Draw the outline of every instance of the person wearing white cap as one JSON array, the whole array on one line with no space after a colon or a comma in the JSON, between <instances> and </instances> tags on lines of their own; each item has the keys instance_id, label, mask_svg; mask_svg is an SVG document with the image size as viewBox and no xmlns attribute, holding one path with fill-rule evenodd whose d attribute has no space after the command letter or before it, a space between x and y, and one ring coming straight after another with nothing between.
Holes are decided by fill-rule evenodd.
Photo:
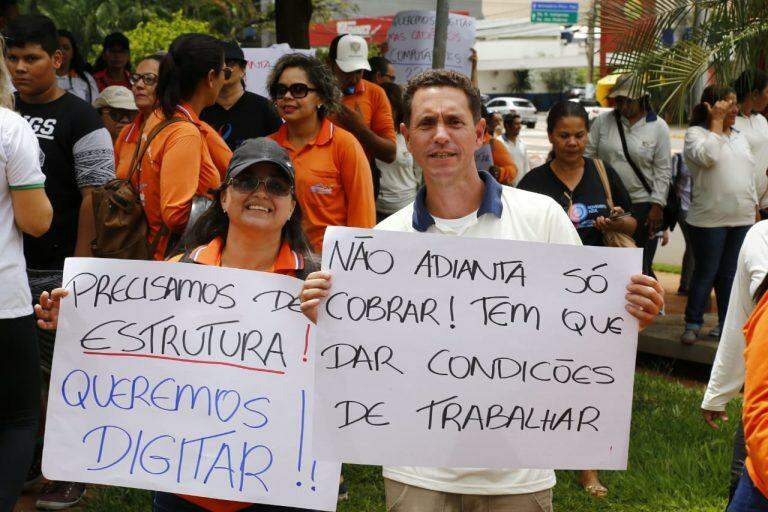
<instances>
[{"instance_id":1,"label":"person wearing white cap","mask_svg":"<svg viewBox=\"0 0 768 512\"><path fill-rule=\"evenodd\" d=\"M378 159L386 163L394 162L397 150L395 129L392 117L391 107L385 92L380 86L363 79L363 72L372 70L368 61L368 47L364 38L354 35L344 34L336 37L332 42L329 49L329 64L343 93L341 112L334 116L331 120L353 134L362 145L369 160ZM378 192L378 173L374 172L374 188Z\"/></svg>"},{"instance_id":2,"label":"person wearing white cap","mask_svg":"<svg viewBox=\"0 0 768 512\"><path fill-rule=\"evenodd\" d=\"M121 86L110 86L105 88L94 102L94 106L98 111L102 119L105 126L109 132L114 143L124 127L132 123L138 113L138 109L135 103L132 91L125 87Z\"/></svg>"},{"instance_id":3,"label":"person wearing white cap","mask_svg":"<svg viewBox=\"0 0 768 512\"><path fill-rule=\"evenodd\" d=\"M616 108L597 117L590 128L589 139L584 156L588 158L599 158L617 171L632 200L632 216L638 221L634 237L637 246L643 249L643 273L653 276L652 265L658 241L655 234L662 229L663 213L666 202L672 174L671 161L671 144L668 124L650 108L647 93L633 76L625 73L618 80L608 97L615 99Z\"/></svg>"}]
</instances>

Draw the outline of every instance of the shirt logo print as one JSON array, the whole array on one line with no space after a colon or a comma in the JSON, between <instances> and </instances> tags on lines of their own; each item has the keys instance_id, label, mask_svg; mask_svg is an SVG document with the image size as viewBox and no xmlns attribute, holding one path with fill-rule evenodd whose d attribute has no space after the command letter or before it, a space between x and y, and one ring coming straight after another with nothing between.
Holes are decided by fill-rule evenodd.
<instances>
[{"instance_id":1,"label":"shirt logo print","mask_svg":"<svg viewBox=\"0 0 768 512\"><path fill-rule=\"evenodd\" d=\"M333 187L331 186L320 183L310 186L310 192L321 195L331 195L333 192Z\"/></svg>"}]
</instances>

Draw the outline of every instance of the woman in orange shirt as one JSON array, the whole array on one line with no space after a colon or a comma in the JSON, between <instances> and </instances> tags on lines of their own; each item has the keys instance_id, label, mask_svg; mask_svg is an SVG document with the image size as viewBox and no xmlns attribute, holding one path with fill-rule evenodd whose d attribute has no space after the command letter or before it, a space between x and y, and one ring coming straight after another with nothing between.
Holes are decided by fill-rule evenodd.
<instances>
[{"instance_id":1,"label":"woman in orange shirt","mask_svg":"<svg viewBox=\"0 0 768 512\"><path fill-rule=\"evenodd\" d=\"M223 44L211 36L200 34L185 34L175 39L161 63L155 91L159 107L146 116L142 115L139 123L144 122L143 130L136 129L137 139L128 165L124 165L124 157L118 156L117 178L128 178L131 169L137 168L130 178L140 195L149 227L148 239L155 247L155 259L163 259L175 236L183 232L189 218L193 196L206 194L220 184L221 174L215 163L200 127L199 112L205 107L213 104L230 70L224 66ZM140 162L133 163L135 159L148 141L149 145ZM172 118L182 120L168 125L162 124ZM121 156L126 153L126 148L119 147ZM147 74L140 79L147 86Z\"/></svg>"},{"instance_id":2,"label":"woman in orange shirt","mask_svg":"<svg viewBox=\"0 0 768 512\"><path fill-rule=\"evenodd\" d=\"M311 258L309 246L301 226L302 211L297 201L294 186L294 171L287 152L270 139L260 138L246 140L234 153L224 182L214 195L214 202L192 228L183 241L184 253L173 257L171 261L202 264L276 273L301 278L318 267ZM153 512L291 512L303 509L237 502L192 496L184 496L156 491L153 501ZM60 299L69 293L64 289L60 288L41 296L41 305L36 310L41 328L56 329Z\"/></svg>"},{"instance_id":3,"label":"woman in orange shirt","mask_svg":"<svg viewBox=\"0 0 768 512\"><path fill-rule=\"evenodd\" d=\"M483 105L481 109L482 116L486 122L485 131L483 137L483 144L475 153L475 160L478 171L489 171L499 183L506 185L512 186L518 171L513 159L506 148L503 143L494 138L494 132L498 121L494 118L494 114L489 113Z\"/></svg>"},{"instance_id":4,"label":"woman in orange shirt","mask_svg":"<svg viewBox=\"0 0 768 512\"><path fill-rule=\"evenodd\" d=\"M279 131L270 136L288 151L296 168L296 195L305 214L304 227L315 253L321 253L325 227L335 225L371 228L376 224L375 206L371 170L362 146L352 134L332 123L327 116L338 111L341 95L331 71L316 58L298 54L289 54L278 60L268 80L268 88L280 116L286 121Z\"/></svg>"},{"instance_id":5,"label":"woman in orange shirt","mask_svg":"<svg viewBox=\"0 0 768 512\"><path fill-rule=\"evenodd\" d=\"M746 347L744 354L746 371L745 376L743 410L742 414L747 452L744 471L728 508L728 512L768 512L768 292L768 275L755 292L754 301L759 301L744 328Z\"/></svg>"}]
</instances>

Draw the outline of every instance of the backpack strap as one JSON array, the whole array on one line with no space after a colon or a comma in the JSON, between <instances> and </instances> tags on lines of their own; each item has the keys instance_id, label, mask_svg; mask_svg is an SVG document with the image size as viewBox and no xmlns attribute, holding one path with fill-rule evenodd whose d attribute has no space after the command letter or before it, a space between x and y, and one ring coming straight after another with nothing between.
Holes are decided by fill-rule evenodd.
<instances>
[{"instance_id":1,"label":"backpack strap","mask_svg":"<svg viewBox=\"0 0 768 512\"><path fill-rule=\"evenodd\" d=\"M609 208L609 212L613 211L614 207L611 190L607 175L607 172L603 162L599 159L594 159L593 161L599 176L605 192L606 198L606 202Z\"/></svg>"},{"instance_id":2,"label":"backpack strap","mask_svg":"<svg viewBox=\"0 0 768 512\"><path fill-rule=\"evenodd\" d=\"M130 169L127 177L127 181L130 182L134 174L138 171L140 171L142 160L150 144L153 140L163 129L171 124L178 122L192 122L184 118L178 117L173 117L164 120L157 124L147 136L146 143L142 146L140 137L131 161Z\"/></svg>"}]
</instances>

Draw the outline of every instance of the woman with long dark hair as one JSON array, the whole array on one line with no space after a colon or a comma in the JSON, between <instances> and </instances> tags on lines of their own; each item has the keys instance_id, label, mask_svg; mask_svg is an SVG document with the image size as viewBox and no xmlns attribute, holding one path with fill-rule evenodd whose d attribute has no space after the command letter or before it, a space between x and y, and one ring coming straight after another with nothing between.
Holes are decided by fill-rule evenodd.
<instances>
[{"instance_id":1,"label":"woman with long dark hair","mask_svg":"<svg viewBox=\"0 0 768 512\"><path fill-rule=\"evenodd\" d=\"M711 85L703 91L700 103L693 109L690 126L686 133L683 154L694 183L691 202L686 221L689 225L695 265L685 312L685 330L681 338L682 344L696 343L702 326L705 304L714 284L719 318L715 336L719 339L725 319L739 252L746 233L755 221L757 201L754 174L754 158L746 137L733 128L738 113L737 98L733 88Z\"/></svg>"},{"instance_id":2,"label":"woman with long dark hair","mask_svg":"<svg viewBox=\"0 0 768 512\"><path fill-rule=\"evenodd\" d=\"M305 213L304 227L315 253L320 253L326 227L333 225L371 228L376 224L375 204L370 166L360 143L351 133L331 123L328 115L339 111L341 94L331 71L316 58L300 54L288 54L279 59L268 79L268 88L280 116L286 121L277 132L270 136L289 152L296 168L296 196Z\"/></svg>"},{"instance_id":3,"label":"woman with long dark hair","mask_svg":"<svg viewBox=\"0 0 768 512\"><path fill-rule=\"evenodd\" d=\"M221 175L211 155L211 149L199 127L199 114L202 109L214 103L228 73L224 65L224 50L221 42L211 36L200 34L185 34L175 39L161 63L155 92L157 107L144 121L139 151L133 153L130 165L119 164L117 178L130 178L136 190L140 190L145 213L148 223L148 240L155 248L154 259L163 259L174 238L183 232L188 221L194 196L205 195L220 184ZM146 86L147 74L140 79ZM131 175L131 169L140 168ZM145 144L149 149L142 153ZM140 162L133 162L140 157Z\"/></svg>"},{"instance_id":4,"label":"woman with long dark hair","mask_svg":"<svg viewBox=\"0 0 768 512\"><path fill-rule=\"evenodd\" d=\"M61 65L57 71L57 79L59 87L91 104L99 97L99 89L93 77L90 73L90 67L80 53L78 47L75 37L70 31L59 29L58 32L62 55L62 61Z\"/></svg>"},{"instance_id":5,"label":"woman with long dark hair","mask_svg":"<svg viewBox=\"0 0 768 512\"><path fill-rule=\"evenodd\" d=\"M169 261L200 264L277 273L302 279L317 267L311 256L309 245L302 229L302 211L296 196L293 166L286 151L269 138L248 139L235 150L228 168L226 178L214 195L213 203L194 225L181 242L182 252ZM290 512L304 509L234 502L191 496L183 496L160 492L155 492L152 509L156 512L203 512L207 511L270 512ZM57 325L60 298L67 295L67 291L60 288L50 294L44 293L36 310L41 328L55 329Z\"/></svg>"}]
</instances>

